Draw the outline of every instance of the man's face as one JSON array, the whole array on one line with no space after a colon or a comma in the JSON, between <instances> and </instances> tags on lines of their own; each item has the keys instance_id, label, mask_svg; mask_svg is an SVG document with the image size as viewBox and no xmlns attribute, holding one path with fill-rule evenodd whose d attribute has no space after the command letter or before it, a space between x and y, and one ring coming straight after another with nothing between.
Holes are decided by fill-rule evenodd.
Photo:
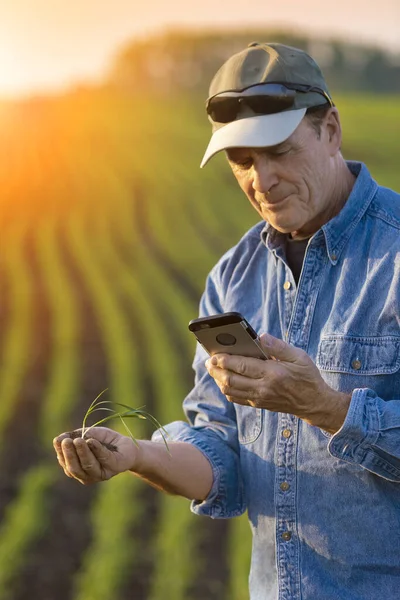
<instances>
[{"instance_id":1,"label":"man's face","mask_svg":"<svg viewBox=\"0 0 400 600\"><path fill-rule=\"evenodd\" d=\"M234 148L226 151L229 163L240 186L261 217L279 231L285 233L291 233L296 237L310 235L316 231L335 214L336 205L335 200L335 158L340 149L340 126L335 109L329 113L321 125L320 136L305 117L293 134L284 142L277 146L262 148Z\"/></svg>"}]
</instances>

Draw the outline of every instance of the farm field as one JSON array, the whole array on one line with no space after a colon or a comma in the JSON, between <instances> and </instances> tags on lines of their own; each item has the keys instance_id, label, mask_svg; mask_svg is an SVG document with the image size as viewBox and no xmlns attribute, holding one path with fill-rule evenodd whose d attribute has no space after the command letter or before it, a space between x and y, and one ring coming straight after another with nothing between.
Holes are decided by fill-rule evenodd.
<instances>
[{"instance_id":1,"label":"farm field","mask_svg":"<svg viewBox=\"0 0 400 600\"><path fill-rule=\"evenodd\" d=\"M146 409L163 423L183 418L181 402L191 387L194 344L186 325L195 316L206 275L216 261L258 218L239 190L221 155L200 172L199 164L210 134L201 98L139 97L102 91L79 91L61 97L0 104L0 600L246 600L251 540L246 516L229 521L216 521L191 515L188 500L161 495L127 473L97 486L85 487L66 477L57 465L51 442L56 434L80 426L87 407L101 391L108 387L107 398ZM397 97L336 97L342 117L345 158L365 161L378 182L400 191L399 149L400 105ZM152 435L146 421L130 422L136 437Z\"/></svg>"}]
</instances>

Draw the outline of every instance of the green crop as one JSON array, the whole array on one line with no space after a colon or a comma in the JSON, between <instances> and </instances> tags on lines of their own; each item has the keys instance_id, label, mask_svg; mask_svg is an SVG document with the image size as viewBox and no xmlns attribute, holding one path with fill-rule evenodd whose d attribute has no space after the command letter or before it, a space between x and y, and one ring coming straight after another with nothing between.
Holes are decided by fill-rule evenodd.
<instances>
[{"instance_id":1,"label":"green crop","mask_svg":"<svg viewBox=\"0 0 400 600\"><path fill-rule=\"evenodd\" d=\"M107 388L100 392L90 405L83 419L81 434L82 438L87 438L89 431L93 428L101 425L112 419L119 418L127 432L137 446L137 442L132 432L125 421L126 418L137 418L147 420L153 424L155 428L160 430L162 436L167 449L169 451L167 440L168 435L166 431L154 416L144 410L144 407L137 408L133 408L127 405L117 402L104 400L99 399L107 390ZM89 416L98 411L105 411L111 413L89 426L86 425ZM121 412L118 408L110 408L114 406L126 409Z\"/></svg>"}]
</instances>

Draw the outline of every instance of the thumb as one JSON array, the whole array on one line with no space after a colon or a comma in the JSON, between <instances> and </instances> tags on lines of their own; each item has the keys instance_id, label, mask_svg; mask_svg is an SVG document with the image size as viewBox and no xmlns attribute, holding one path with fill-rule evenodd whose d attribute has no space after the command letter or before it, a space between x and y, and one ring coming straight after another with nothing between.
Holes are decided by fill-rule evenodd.
<instances>
[{"instance_id":1,"label":"thumb","mask_svg":"<svg viewBox=\"0 0 400 600\"><path fill-rule=\"evenodd\" d=\"M98 461L103 464L107 462L110 457L110 452L112 452L111 447L108 447L112 445L101 443L98 439L90 438L87 442L87 444L95 456Z\"/></svg>"},{"instance_id":2,"label":"thumb","mask_svg":"<svg viewBox=\"0 0 400 600\"><path fill-rule=\"evenodd\" d=\"M265 333L260 335L260 339L263 349L270 356L278 360L283 361L294 363L299 362L300 358L299 354L302 351L288 344L282 340L274 337L272 335Z\"/></svg>"}]
</instances>

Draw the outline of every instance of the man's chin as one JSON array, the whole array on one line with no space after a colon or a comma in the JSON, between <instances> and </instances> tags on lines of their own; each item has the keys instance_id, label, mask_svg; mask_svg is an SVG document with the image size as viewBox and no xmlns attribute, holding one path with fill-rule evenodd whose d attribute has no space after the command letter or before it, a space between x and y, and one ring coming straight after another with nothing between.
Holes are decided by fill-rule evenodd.
<instances>
[{"instance_id":1,"label":"man's chin","mask_svg":"<svg viewBox=\"0 0 400 600\"><path fill-rule=\"evenodd\" d=\"M260 209L259 213L263 219L267 222L275 229L281 233L287 234L297 230L303 225L298 222L292 219L285 218L285 215L277 215L265 210Z\"/></svg>"},{"instance_id":2,"label":"man's chin","mask_svg":"<svg viewBox=\"0 0 400 600\"><path fill-rule=\"evenodd\" d=\"M291 234L293 238L302 239L300 238L310 237L304 231L304 224L300 224L294 221L286 221L282 220L274 219L269 216L267 219L265 215L262 215L262 218L277 231L283 234Z\"/></svg>"}]
</instances>

